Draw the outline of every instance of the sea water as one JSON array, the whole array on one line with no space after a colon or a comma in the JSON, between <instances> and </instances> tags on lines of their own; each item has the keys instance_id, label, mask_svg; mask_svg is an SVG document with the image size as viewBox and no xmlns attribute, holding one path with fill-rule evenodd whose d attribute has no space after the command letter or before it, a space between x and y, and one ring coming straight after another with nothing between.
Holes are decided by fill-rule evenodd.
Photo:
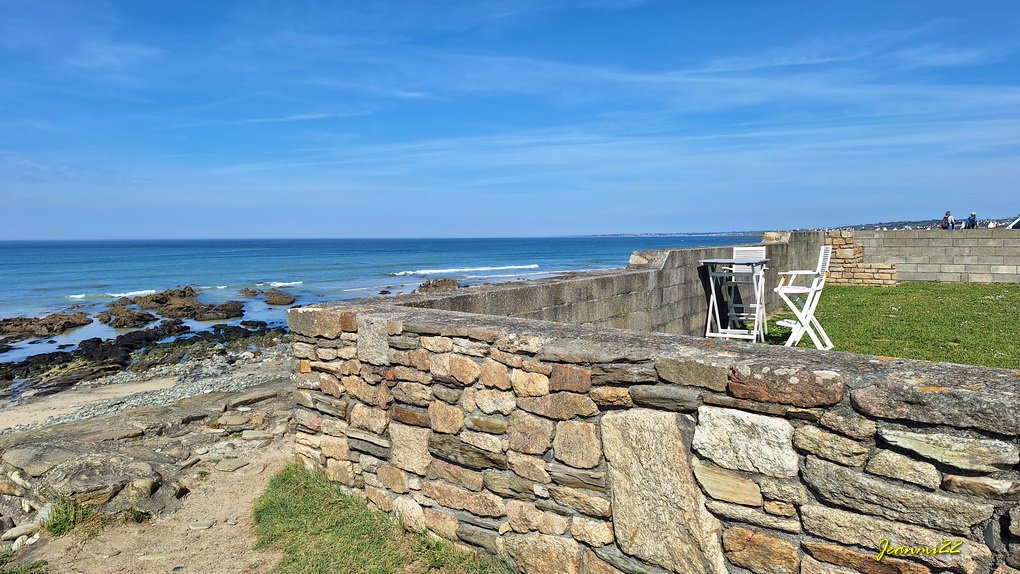
<instances>
[{"instance_id":1,"label":"sea water","mask_svg":"<svg viewBox=\"0 0 1020 574\"><path fill-rule=\"evenodd\" d=\"M758 242L759 234L714 234L702 235L458 239L184 240L138 241L0 241L0 317L35 316L74 309L96 314L116 298L137 296L188 284L198 289L201 301L216 303L237 299L245 302L245 318L283 324L283 308L267 306L262 298L246 299L238 293L244 287L260 290L276 287L296 297L296 305L373 296L385 290L395 294L412 290L425 280L448 276L468 285L547 277L563 273L625 267L632 250L719 245ZM0 361L12 361L92 337L114 337L118 332L97 322L45 341L20 342L14 349L0 355ZM213 324L191 323L192 328L201 329Z\"/></svg>"}]
</instances>

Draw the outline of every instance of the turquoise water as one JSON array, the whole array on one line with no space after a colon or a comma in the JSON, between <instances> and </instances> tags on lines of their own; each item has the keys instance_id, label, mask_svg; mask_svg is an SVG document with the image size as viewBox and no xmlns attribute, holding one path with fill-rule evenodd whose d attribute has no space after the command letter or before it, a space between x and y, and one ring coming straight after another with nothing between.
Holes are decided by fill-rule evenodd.
<instances>
[{"instance_id":1,"label":"turquoise water","mask_svg":"<svg viewBox=\"0 0 1020 574\"><path fill-rule=\"evenodd\" d=\"M65 310L74 306L91 313L102 311L111 300L186 285L199 288L202 301L245 300L246 318L283 323L283 308L270 308L259 299L244 299L237 291L245 286L261 290L275 286L295 295L298 304L372 296L384 289L397 293L410 291L429 278L452 277L468 285L545 277L567 272L625 267L632 250L758 242L758 235L733 234L654 237L586 237L481 239L204 240L178 241L76 241L0 242L0 317L35 316ZM117 332L97 322L47 342L19 343L16 349L0 355L0 361L9 361L95 336L112 337Z\"/></svg>"}]
</instances>

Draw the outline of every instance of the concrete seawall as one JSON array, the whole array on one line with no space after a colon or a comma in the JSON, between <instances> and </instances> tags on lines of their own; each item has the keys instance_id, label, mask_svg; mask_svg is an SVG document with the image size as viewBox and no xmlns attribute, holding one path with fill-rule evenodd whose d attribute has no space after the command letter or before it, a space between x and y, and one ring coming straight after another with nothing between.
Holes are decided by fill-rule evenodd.
<instances>
[{"instance_id":1,"label":"concrete seawall","mask_svg":"<svg viewBox=\"0 0 1020 574\"><path fill-rule=\"evenodd\" d=\"M923 281L989 283L1020 283L1020 230L994 229L973 229L975 230L855 231L853 238L863 246L864 259L870 263L895 264L897 281Z\"/></svg>"}]
</instances>

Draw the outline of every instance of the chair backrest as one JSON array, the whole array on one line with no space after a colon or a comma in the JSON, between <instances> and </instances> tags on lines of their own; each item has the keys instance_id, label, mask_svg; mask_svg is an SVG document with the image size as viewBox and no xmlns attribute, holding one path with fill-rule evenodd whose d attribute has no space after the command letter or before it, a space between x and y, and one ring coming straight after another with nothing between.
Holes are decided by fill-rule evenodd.
<instances>
[{"instance_id":1,"label":"chair backrest","mask_svg":"<svg viewBox=\"0 0 1020 574\"><path fill-rule=\"evenodd\" d=\"M832 245L826 245L821 247L819 255L818 265L816 270L819 275L824 275L828 270L831 257Z\"/></svg>"},{"instance_id":2,"label":"chair backrest","mask_svg":"<svg viewBox=\"0 0 1020 574\"><path fill-rule=\"evenodd\" d=\"M766 246L752 246L750 247L732 247L732 259L764 259L766 256ZM736 273L752 273L752 267L748 265L732 265L732 271Z\"/></svg>"}]
</instances>

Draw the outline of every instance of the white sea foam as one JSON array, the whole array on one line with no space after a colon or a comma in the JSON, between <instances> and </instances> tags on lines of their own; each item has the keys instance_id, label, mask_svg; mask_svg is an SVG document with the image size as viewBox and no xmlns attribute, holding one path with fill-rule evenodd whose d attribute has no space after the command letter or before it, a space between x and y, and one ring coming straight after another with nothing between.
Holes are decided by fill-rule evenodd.
<instances>
[{"instance_id":1,"label":"white sea foam","mask_svg":"<svg viewBox=\"0 0 1020 574\"><path fill-rule=\"evenodd\" d=\"M535 272L500 274L468 275L464 276L464 279L484 279L499 278L522 277L550 276L567 273L578 273L611 270L615 268L590 268L586 269L562 270L547 270Z\"/></svg>"},{"instance_id":2,"label":"white sea foam","mask_svg":"<svg viewBox=\"0 0 1020 574\"><path fill-rule=\"evenodd\" d=\"M276 281L268 283L272 287L285 287L299 285L303 284L303 281L283 282L277 282Z\"/></svg>"},{"instance_id":3,"label":"white sea foam","mask_svg":"<svg viewBox=\"0 0 1020 574\"><path fill-rule=\"evenodd\" d=\"M86 294L82 293L81 294L77 294L67 295L66 298L73 299L84 299L86 296Z\"/></svg>"},{"instance_id":4,"label":"white sea foam","mask_svg":"<svg viewBox=\"0 0 1020 574\"><path fill-rule=\"evenodd\" d=\"M208 290L216 289L219 290L225 289L229 286L227 285L219 285L217 286L203 286L199 289Z\"/></svg>"},{"instance_id":5,"label":"white sea foam","mask_svg":"<svg viewBox=\"0 0 1020 574\"><path fill-rule=\"evenodd\" d=\"M374 287L361 287L359 288L351 288L341 289L342 292L353 292L364 291L372 289L374 289Z\"/></svg>"},{"instance_id":6,"label":"white sea foam","mask_svg":"<svg viewBox=\"0 0 1020 574\"><path fill-rule=\"evenodd\" d=\"M454 268L442 269L427 269L403 271L386 274L392 276L427 275L449 273L463 273L468 272L491 271L519 269L536 269L540 267L537 263L527 265L518 265L502 266L480 267Z\"/></svg>"},{"instance_id":7,"label":"white sea foam","mask_svg":"<svg viewBox=\"0 0 1020 574\"><path fill-rule=\"evenodd\" d=\"M106 296L119 298L122 297L134 297L150 295L157 293L157 290L139 290L135 291L120 293L105 293Z\"/></svg>"}]
</instances>

